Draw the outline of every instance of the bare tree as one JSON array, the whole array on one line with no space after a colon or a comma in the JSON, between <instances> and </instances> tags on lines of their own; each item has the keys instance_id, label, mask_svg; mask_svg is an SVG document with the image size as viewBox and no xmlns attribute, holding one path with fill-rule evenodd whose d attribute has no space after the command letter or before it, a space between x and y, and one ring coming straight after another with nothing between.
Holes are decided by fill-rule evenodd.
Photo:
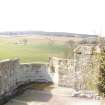
<instances>
[{"instance_id":1,"label":"bare tree","mask_svg":"<svg viewBox=\"0 0 105 105\"><path fill-rule=\"evenodd\" d=\"M23 39L23 44L26 45L27 45L28 41L27 39Z\"/></svg>"},{"instance_id":2,"label":"bare tree","mask_svg":"<svg viewBox=\"0 0 105 105\"><path fill-rule=\"evenodd\" d=\"M73 50L74 52L74 48L76 48L77 44L75 41L71 40L70 40L66 42L65 45L65 49L64 54L65 58L72 58L74 53Z\"/></svg>"}]
</instances>

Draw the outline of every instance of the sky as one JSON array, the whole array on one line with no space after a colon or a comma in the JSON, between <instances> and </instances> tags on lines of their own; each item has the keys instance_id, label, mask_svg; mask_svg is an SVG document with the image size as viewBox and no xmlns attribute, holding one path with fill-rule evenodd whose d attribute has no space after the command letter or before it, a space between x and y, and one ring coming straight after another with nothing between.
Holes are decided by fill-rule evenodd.
<instances>
[{"instance_id":1,"label":"sky","mask_svg":"<svg viewBox=\"0 0 105 105\"><path fill-rule=\"evenodd\" d=\"M105 36L105 0L0 0L0 32L7 31L25 31L30 30L28 31L35 30L47 31L61 32L81 33L83 34L95 34L103 36Z\"/></svg>"}]
</instances>

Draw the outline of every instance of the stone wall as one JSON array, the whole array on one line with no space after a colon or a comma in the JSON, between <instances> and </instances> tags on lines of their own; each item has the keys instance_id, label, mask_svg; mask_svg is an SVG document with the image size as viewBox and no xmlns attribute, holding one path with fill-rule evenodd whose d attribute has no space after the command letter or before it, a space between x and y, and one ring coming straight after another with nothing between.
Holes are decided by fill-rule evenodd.
<instances>
[{"instance_id":1,"label":"stone wall","mask_svg":"<svg viewBox=\"0 0 105 105\"><path fill-rule=\"evenodd\" d=\"M20 86L31 82L44 82L48 83L48 82L52 83L53 82L54 74L50 72L48 65L48 64L33 63L31 64L20 64L18 59L13 59L15 60L5 60L0 62L0 95L1 97L5 95L5 96L12 95L13 91Z\"/></svg>"},{"instance_id":2,"label":"stone wall","mask_svg":"<svg viewBox=\"0 0 105 105\"><path fill-rule=\"evenodd\" d=\"M18 85L22 84L26 82L26 83L33 82L47 82L45 83L50 82L52 82L51 74L48 70L48 64L41 64L35 63L37 64L19 64L18 67L17 65L15 69L16 73L16 80Z\"/></svg>"},{"instance_id":3,"label":"stone wall","mask_svg":"<svg viewBox=\"0 0 105 105\"><path fill-rule=\"evenodd\" d=\"M3 60L5 61L1 61L0 64L0 96L6 94L7 94L7 95L11 93L11 91L15 89L16 87L16 74L15 67L19 64L18 60Z\"/></svg>"},{"instance_id":4,"label":"stone wall","mask_svg":"<svg viewBox=\"0 0 105 105\"><path fill-rule=\"evenodd\" d=\"M75 51L74 55L75 63L74 61L75 69L75 73L76 81L75 81L76 83L75 88L83 89L87 89L91 90L92 89L96 89L97 81L98 77L98 73L99 67L98 62L96 58L96 54L97 46L91 45L86 45L88 44L80 46L79 46L77 50Z\"/></svg>"},{"instance_id":5,"label":"stone wall","mask_svg":"<svg viewBox=\"0 0 105 105\"><path fill-rule=\"evenodd\" d=\"M58 86L72 87L73 87L74 83L74 60L72 59L66 59L54 57L50 58L50 63L49 61L50 69L51 71L55 73L56 73L56 84L60 85Z\"/></svg>"},{"instance_id":6,"label":"stone wall","mask_svg":"<svg viewBox=\"0 0 105 105\"><path fill-rule=\"evenodd\" d=\"M80 90L87 89L91 90L92 89L96 89L98 73L99 67L99 63L96 59L97 50L97 46L93 45L89 45L85 44L87 45L81 45L77 47L74 51L74 54L73 59L66 59L54 57L50 58L50 60L49 64L52 70L55 71L58 76L57 77L58 85L61 86L74 88Z\"/></svg>"}]
</instances>

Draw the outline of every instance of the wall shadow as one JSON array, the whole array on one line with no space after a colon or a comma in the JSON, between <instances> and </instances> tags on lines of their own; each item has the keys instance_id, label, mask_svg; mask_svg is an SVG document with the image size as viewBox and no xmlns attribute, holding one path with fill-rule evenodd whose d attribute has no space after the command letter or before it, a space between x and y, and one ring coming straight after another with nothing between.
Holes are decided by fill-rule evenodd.
<instances>
[{"instance_id":1,"label":"wall shadow","mask_svg":"<svg viewBox=\"0 0 105 105\"><path fill-rule=\"evenodd\" d=\"M28 105L28 103L34 102L38 102L36 103L41 102L47 102L51 100L49 99L51 99L53 95L52 95L51 91L53 88L51 83L41 83L31 82L33 83L26 84L19 87L18 86L18 91L17 92L13 97L13 101L14 99L13 103L17 102L16 103L19 101L19 105ZM5 104L8 105L13 105L11 104ZM16 105L18 105L17 103Z\"/></svg>"}]
</instances>

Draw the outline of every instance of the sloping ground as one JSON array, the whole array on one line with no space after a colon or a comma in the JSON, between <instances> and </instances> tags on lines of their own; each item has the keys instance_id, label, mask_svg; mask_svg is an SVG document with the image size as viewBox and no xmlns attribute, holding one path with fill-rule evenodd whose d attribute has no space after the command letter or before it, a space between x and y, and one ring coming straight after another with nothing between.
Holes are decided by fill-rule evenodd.
<instances>
[{"instance_id":1,"label":"sloping ground","mask_svg":"<svg viewBox=\"0 0 105 105\"><path fill-rule=\"evenodd\" d=\"M55 88L51 89L39 89L41 90L35 89L28 89L28 90L24 92L25 93L13 99L6 104L4 105L100 105L100 101L98 100L93 99L81 98L72 97L70 96L72 92L72 90L65 88Z\"/></svg>"}]
</instances>

